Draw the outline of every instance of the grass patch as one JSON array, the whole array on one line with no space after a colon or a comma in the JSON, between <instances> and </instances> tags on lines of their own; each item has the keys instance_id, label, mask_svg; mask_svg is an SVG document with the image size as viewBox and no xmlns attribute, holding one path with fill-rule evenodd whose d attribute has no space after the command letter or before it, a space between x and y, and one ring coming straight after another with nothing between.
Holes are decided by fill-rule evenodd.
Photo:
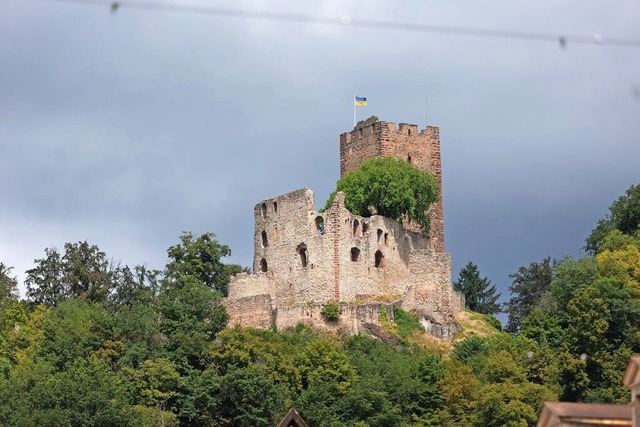
<instances>
[{"instance_id":1,"label":"grass patch","mask_svg":"<svg viewBox=\"0 0 640 427\"><path fill-rule=\"evenodd\" d=\"M408 312L398 307L394 307L394 320L397 327L398 334L404 338L410 337L414 332L424 332L424 329L420 323L417 317Z\"/></svg>"}]
</instances>

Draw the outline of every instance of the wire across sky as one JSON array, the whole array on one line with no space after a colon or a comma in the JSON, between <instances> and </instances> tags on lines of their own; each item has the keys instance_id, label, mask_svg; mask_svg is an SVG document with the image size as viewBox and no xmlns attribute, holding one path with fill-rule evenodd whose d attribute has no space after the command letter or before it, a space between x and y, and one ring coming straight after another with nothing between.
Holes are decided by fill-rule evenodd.
<instances>
[{"instance_id":1,"label":"wire across sky","mask_svg":"<svg viewBox=\"0 0 640 427\"><path fill-rule=\"evenodd\" d=\"M640 39L612 38L604 37L597 32L591 35L557 34L529 31L502 30L496 29L448 26L404 22L399 22L369 19L360 19L345 15L338 17L328 17L305 14L226 8L174 4L150 1L129 0L123 1L77 0L40 0L50 2L103 7L115 13L122 9L130 9L204 15L227 18L250 19L282 22L327 25L365 29L444 34L449 35L501 39L523 40L543 42L553 42L564 48L569 44L589 44L601 46L629 47L640 48Z\"/></svg>"}]
</instances>

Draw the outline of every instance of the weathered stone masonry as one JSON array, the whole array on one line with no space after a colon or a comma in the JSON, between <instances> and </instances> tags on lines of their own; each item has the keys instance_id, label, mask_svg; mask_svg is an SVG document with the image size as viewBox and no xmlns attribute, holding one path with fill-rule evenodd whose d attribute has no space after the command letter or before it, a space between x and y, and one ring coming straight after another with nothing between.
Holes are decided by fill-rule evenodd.
<instances>
[{"instance_id":1,"label":"weathered stone masonry","mask_svg":"<svg viewBox=\"0 0 640 427\"><path fill-rule=\"evenodd\" d=\"M234 277L229 285L229 296L223 301L230 315L230 324L267 328L274 325L279 328L294 326L299 323L330 329L339 329L347 333L358 333L367 323L377 323L384 304L390 304L386 313L393 312L393 305L416 312L428 329L435 335L448 336L455 331L453 316L464 308L464 298L451 288L451 256L443 251L443 227L438 228L432 237L404 227L396 221L380 216L366 218L351 214L344 206L344 195L338 192L331 207L325 212L316 212L313 191L301 189L258 203L254 209L255 220L253 274L242 273ZM435 174L440 172L438 131L436 127L418 134L416 125L401 125L398 131L393 123L375 122L341 136L341 173L353 169L362 161L371 156L408 151L414 164ZM321 306L331 301L342 303L339 322L326 322L320 314ZM388 148L396 142L402 147ZM437 161L432 156L437 151ZM432 226L439 222L434 218Z\"/></svg>"}]
</instances>

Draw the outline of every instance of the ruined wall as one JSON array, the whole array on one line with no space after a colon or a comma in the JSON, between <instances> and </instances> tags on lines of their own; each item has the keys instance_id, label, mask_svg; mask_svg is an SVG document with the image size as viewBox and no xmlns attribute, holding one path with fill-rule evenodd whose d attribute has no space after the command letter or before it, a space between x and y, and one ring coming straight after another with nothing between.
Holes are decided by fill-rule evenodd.
<instances>
[{"instance_id":1,"label":"ruined wall","mask_svg":"<svg viewBox=\"0 0 640 427\"><path fill-rule=\"evenodd\" d=\"M234 326L253 327L263 329L269 329L275 322L275 312L272 306L272 297L267 294L249 296L237 298L224 298L222 302L226 309L229 316L228 326Z\"/></svg>"},{"instance_id":2,"label":"ruined wall","mask_svg":"<svg viewBox=\"0 0 640 427\"><path fill-rule=\"evenodd\" d=\"M373 122L365 121L357 124L353 131L340 135L340 172L342 176L348 172L357 169L361 162L379 156L386 156L399 158L408 161L417 167L432 174L437 180L440 190L440 198L429 210L431 221L430 238L435 251L444 252L444 232L442 190L442 177L439 127L429 127L419 132L417 125L402 123L396 129L396 123L380 121ZM412 224L410 228L419 231L418 225Z\"/></svg>"},{"instance_id":3,"label":"ruined wall","mask_svg":"<svg viewBox=\"0 0 640 427\"><path fill-rule=\"evenodd\" d=\"M313 318L314 311L308 307L333 301L345 302L358 306L369 303L403 299L403 308L410 310L422 310L438 323L447 322L460 308L460 297L451 289L451 262L449 254L434 252L427 235L406 229L398 222L381 216L363 217L351 214L344 205L344 193L337 193L331 208L322 214L314 210L314 193L308 189L300 189L259 203L255 206L254 261L254 276L243 273L233 277L229 285L229 296L225 301L234 319L240 312L236 301L254 301L250 298L261 298L256 313L242 314L242 321L253 325L264 324L271 315L279 327L289 325L289 319L304 317L308 320ZM255 307L247 306L247 310L253 311ZM269 296L269 306L265 295Z\"/></svg>"},{"instance_id":4,"label":"ruined wall","mask_svg":"<svg viewBox=\"0 0 640 427\"><path fill-rule=\"evenodd\" d=\"M254 259L254 271L265 273L273 279L274 284L276 304L280 306L288 306L297 302L328 301L332 295L331 283L333 266L331 257L326 255L331 253L331 241L325 233L320 233L316 221L324 223L325 217L314 210L314 195L310 189L301 189L258 203L255 208Z\"/></svg>"}]
</instances>

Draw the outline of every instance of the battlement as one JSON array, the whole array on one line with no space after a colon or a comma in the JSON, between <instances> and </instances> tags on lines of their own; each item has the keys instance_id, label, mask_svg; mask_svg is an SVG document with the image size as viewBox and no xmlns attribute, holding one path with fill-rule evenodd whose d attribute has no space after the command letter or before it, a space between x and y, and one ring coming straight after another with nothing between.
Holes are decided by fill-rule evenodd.
<instances>
[{"instance_id":1,"label":"battlement","mask_svg":"<svg viewBox=\"0 0 640 427\"><path fill-rule=\"evenodd\" d=\"M435 137L439 137L439 128L431 126L421 130L418 129L418 125L406 123L400 123L381 121L377 121L362 121L357 124L352 131L343 133L340 137L341 143L344 139L347 143L353 139L362 138L367 136L376 135L394 137L398 135L407 136L412 136L416 137L414 143L427 143Z\"/></svg>"}]
</instances>

